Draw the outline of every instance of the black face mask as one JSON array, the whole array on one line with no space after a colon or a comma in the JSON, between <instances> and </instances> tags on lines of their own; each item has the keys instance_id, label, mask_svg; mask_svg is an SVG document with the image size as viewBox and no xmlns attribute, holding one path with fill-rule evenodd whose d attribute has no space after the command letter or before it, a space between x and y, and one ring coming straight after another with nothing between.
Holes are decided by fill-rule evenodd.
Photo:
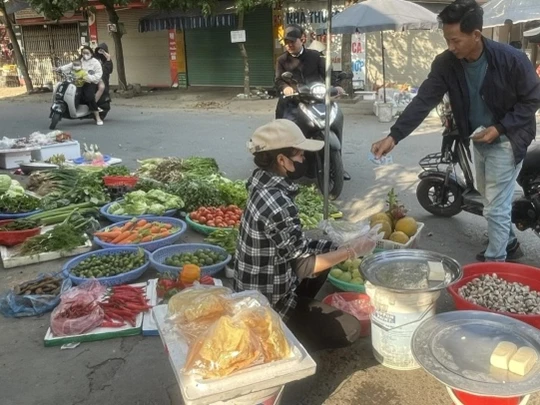
<instances>
[{"instance_id":1,"label":"black face mask","mask_svg":"<svg viewBox=\"0 0 540 405\"><path fill-rule=\"evenodd\" d=\"M287 170L287 177L292 180L298 180L302 178L306 175L308 167L307 166L306 161L302 162L295 161L289 158L288 159L293 163L295 170L293 173Z\"/></svg>"}]
</instances>

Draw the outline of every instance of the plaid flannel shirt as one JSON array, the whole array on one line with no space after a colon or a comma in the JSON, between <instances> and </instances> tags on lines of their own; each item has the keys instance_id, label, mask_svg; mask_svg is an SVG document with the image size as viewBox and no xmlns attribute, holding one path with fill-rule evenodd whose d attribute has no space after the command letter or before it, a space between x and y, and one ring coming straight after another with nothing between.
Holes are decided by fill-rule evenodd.
<instances>
[{"instance_id":1,"label":"plaid flannel shirt","mask_svg":"<svg viewBox=\"0 0 540 405\"><path fill-rule=\"evenodd\" d=\"M289 309L296 307L297 298L295 290L299 284L299 280L292 267L292 260L331 251L337 247L331 242L324 240L313 240L306 237L303 232L294 198L298 191L298 186L288 179L273 174L263 170L257 169L248 181L249 199L240 224L239 237L235 257L235 287L236 291L257 290L267 297L274 309L287 321Z\"/></svg>"}]
</instances>

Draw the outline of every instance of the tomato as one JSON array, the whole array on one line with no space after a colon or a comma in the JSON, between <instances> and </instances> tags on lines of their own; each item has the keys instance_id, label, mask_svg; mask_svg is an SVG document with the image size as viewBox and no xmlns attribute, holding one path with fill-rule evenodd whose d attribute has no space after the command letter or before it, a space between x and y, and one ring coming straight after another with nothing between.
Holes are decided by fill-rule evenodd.
<instances>
[{"instance_id":1,"label":"tomato","mask_svg":"<svg viewBox=\"0 0 540 405\"><path fill-rule=\"evenodd\" d=\"M199 214L194 212L195 213L191 213L190 216L190 218L195 221L198 221L200 216Z\"/></svg>"},{"instance_id":2,"label":"tomato","mask_svg":"<svg viewBox=\"0 0 540 405\"><path fill-rule=\"evenodd\" d=\"M229 220L228 223L229 226L233 226L236 225L236 221L232 220Z\"/></svg>"},{"instance_id":3,"label":"tomato","mask_svg":"<svg viewBox=\"0 0 540 405\"><path fill-rule=\"evenodd\" d=\"M209 220L206 225L212 227L216 227L216 225L214 221L210 220Z\"/></svg>"},{"instance_id":4,"label":"tomato","mask_svg":"<svg viewBox=\"0 0 540 405\"><path fill-rule=\"evenodd\" d=\"M223 215L221 215L217 214L215 218L216 222L223 221L224 218Z\"/></svg>"},{"instance_id":5,"label":"tomato","mask_svg":"<svg viewBox=\"0 0 540 405\"><path fill-rule=\"evenodd\" d=\"M207 220L208 219L204 216L200 216L199 218L199 222L202 224L206 224Z\"/></svg>"},{"instance_id":6,"label":"tomato","mask_svg":"<svg viewBox=\"0 0 540 405\"><path fill-rule=\"evenodd\" d=\"M208 221L212 220L213 221L215 220L215 216L211 213L210 213L206 216Z\"/></svg>"}]
</instances>

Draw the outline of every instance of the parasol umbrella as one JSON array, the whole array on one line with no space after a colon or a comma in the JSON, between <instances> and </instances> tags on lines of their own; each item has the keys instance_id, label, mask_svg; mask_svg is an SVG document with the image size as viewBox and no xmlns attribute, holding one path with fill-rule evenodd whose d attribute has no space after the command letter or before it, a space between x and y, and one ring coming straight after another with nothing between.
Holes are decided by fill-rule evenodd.
<instances>
[{"instance_id":1,"label":"parasol umbrella","mask_svg":"<svg viewBox=\"0 0 540 405\"><path fill-rule=\"evenodd\" d=\"M540 0L491 0L483 6L484 12L484 28L488 28L505 25L505 22L509 20L514 24L522 23L531 21L540 20Z\"/></svg>"},{"instance_id":2,"label":"parasol umbrella","mask_svg":"<svg viewBox=\"0 0 540 405\"><path fill-rule=\"evenodd\" d=\"M423 7L405 0L368 0L349 7L332 18L332 31L336 34L343 34L364 33L380 31L381 35L383 79L384 102L386 103L385 76L385 59L383 31L428 30L438 29L439 22L435 14Z\"/></svg>"}]
</instances>

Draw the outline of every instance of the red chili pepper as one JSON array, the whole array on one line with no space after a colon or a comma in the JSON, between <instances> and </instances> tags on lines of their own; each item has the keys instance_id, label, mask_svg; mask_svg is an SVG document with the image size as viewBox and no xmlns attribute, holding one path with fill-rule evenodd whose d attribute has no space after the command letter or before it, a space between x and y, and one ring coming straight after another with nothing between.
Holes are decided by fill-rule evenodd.
<instances>
[{"instance_id":1,"label":"red chili pepper","mask_svg":"<svg viewBox=\"0 0 540 405\"><path fill-rule=\"evenodd\" d=\"M104 321L103 323L102 321L101 327L105 327L110 328L120 327L124 326L124 323L119 323L108 321Z\"/></svg>"}]
</instances>

